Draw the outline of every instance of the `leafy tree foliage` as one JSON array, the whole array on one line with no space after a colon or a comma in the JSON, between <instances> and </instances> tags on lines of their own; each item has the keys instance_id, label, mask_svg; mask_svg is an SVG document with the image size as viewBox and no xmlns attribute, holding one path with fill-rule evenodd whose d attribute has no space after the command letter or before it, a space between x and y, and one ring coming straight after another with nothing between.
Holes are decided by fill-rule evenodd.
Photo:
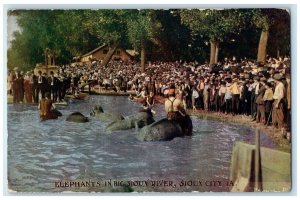
<instances>
[{"instance_id":1,"label":"leafy tree foliage","mask_svg":"<svg viewBox=\"0 0 300 200\"><path fill-rule=\"evenodd\" d=\"M220 42L225 41L228 35L234 33L236 34L240 32L244 26L243 25L249 14L246 10L234 9L224 9L216 10L218 9L213 10L209 9L201 10L203 9L193 9L191 10L182 10L181 13L182 22L188 25L194 34L204 35L208 37L209 39L211 49L210 52L210 63L213 64L217 63L220 44Z\"/></svg>"},{"instance_id":2,"label":"leafy tree foliage","mask_svg":"<svg viewBox=\"0 0 300 200\"><path fill-rule=\"evenodd\" d=\"M184 60L191 61L195 60L203 62L209 60L211 64L216 63L219 57L228 57L232 56L256 58L260 61L265 59L267 53L273 56L289 54L290 44L290 16L287 10L279 9L205 9L155 10L124 10L19 10L9 11L8 15L15 15L21 31L14 33L14 39L11 43L11 47L8 51L8 68L17 66L24 69L32 69L36 64L45 62L45 49L49 48L56 58L56 64L70 63L74 57L81 55L105 43L109 45L110 50L103 62L104 66L108 62L117 46L121 46L125 48L133 48L140 52L142 71L146 60Z\"/></svg>"}]
</instances>

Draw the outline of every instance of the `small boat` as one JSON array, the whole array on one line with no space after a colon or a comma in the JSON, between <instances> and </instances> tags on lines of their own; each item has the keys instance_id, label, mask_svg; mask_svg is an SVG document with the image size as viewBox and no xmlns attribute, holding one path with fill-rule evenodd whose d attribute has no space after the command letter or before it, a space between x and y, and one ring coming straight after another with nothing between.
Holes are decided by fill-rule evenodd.
<instances>
[{"instance_id":1,"label":"small boat","mask_svg":"<svg viewBox=\"0 0 300 200\"><path fill-rule=\"evenodd\" d=\"M58 102L52 103L56 106L67 106L68 104L68 102L64 101L60 102Z\"/></svg>"},{"instance_id":2,"label":"small boat","mask_svg":"<svg viewBox=\"0 0 300 200\"><path fill-rule=\"evenodd\" d=\"M67 98L80 100L84 100L87 95L88 97L88 94L84 93L78 93L80 94L72 95L66 95Z\"/></svg>"},{"instance_id":3,"label":"small boat","mask_svg":"<svg viewBox=\"0 0 300 200\"><path fill-rule=\"evenodd\" d=\"M143 103L145 102L146 98L140 97L129 97L129 100L132 101L136 102ZM154 99L156 103L164 104L165 102L165 98L161 96L156 95L155 94Z\"/></svg>"}]
</instances>

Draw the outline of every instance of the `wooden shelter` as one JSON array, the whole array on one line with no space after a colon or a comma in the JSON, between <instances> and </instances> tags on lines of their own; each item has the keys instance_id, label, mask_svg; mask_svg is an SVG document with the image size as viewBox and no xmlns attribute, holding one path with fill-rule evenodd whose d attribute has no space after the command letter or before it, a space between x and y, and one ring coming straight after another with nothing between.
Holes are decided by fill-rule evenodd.
<instances>
[{"instance_id":1,"label":"wooden shelter","mask_svg":"<svg viewBox=\"0 0 300 200\"><path fill-rule=\"evenodd\" d=\"M107 44L103 44L105 45L100 46L93 50L81 56L80 57L80 62L84 63L86 62L90 62L96 60L104 60L109 50L109 48ZM114 60L124 60L122 61L131 60L133 57L127 51L122 48L120 48L118 47L115 51L111 59Z\"/></svg>"}]
</instances>

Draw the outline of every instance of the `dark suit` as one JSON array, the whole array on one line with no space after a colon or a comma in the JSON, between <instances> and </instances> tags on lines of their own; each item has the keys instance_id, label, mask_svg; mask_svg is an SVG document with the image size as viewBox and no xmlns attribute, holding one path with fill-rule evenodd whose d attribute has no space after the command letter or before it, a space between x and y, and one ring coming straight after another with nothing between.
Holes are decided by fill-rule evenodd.
<instances>
[{"instance_id":1,"label":"dark suit","mask_svg":"<svg viewBox=\"0 0 300 200\"><path fill-rule=\"evenodd\" d=\"M259 95L255 94L256 87L254 88L253 88L251 96L251 114L253 118L256 118L257 112L257 105L256 100L258 96ZM261 86L260 82L259 84L258 82L259 86L258 85L259 89Z\"/></svg>"},{"instance_id":2,"label":"dark suit","mask_svg":"<svg viewBox=\"0 0 300 200\"><path fill-rule=\"evenodd\" d=\"M184 89L184 92L187 94L186 99L187 108L192 108L192 90L190 85L186 85Z\"/></svg>"},{"instance_id":3,"label":"dark suit","mask_svg":"<svg viewBox=\"0 0 300 200\"><path fill-rule=\"evenodd\" d=\"M69 78L61 78L60 82L58 83L59 85L59 90L58 88L59 92L59 99L61 100L65 98L66 92L67 90L70 86L70 82L71 82Z\"/></svg>"},{"instance_id":4,"label":"dark suit","mask_svg":"<svg viewBox=\"0 0 300 200\"><path fill-rule=\"evenodd\" d=\"M37 99L39 98L39 94L41 91L42 98L45 98L45 94L47 87L47 81L45 77L43 76L38 76L37 79Z\"/></svg>"},{"instance_id":5,"label":"dark suit","mask_svg":"<svg viewBox=\"0 0 300 200\"><path fill-rule=\"evenodd\" d=\"M37 90L38 80L36 75L33 75L32 78L32 95L35 103L38 103L38 94Z\"/></svg>"},{"instance_id":6,"label":"dark suit","mask_svg":"<svg viewBox=\"0 0 300 200\"><path fill-rule=\"evenodd\" d=\"M54 77L50 76L48 79L48 83L49 89L50 94L52 94L52 101L55 101L53 102L57 101L57 96L59 95L57 95L59 83L58 84L59 80L56 77L52 76Z\"/></svg>"}]
</instances>

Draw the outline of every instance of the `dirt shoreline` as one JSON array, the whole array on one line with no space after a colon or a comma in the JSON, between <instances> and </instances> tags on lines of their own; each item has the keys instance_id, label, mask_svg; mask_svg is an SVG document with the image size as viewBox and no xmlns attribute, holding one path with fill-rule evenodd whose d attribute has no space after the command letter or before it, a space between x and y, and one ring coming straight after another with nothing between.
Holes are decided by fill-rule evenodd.
<instances>
[{"instance_id":1,"label":"dirt shoreline","mask_svg":"<svg viewBox=\"0 0 300 200\"><path fill-rule=\"evenodd\" d=\"M198 110L193 112L193 110L188 110L188 114L192 116L196 116L202 119L215 120L230 123L243 125L254 129L257 129L264 133L271 138L276 145L277 147L276 149L287 152L291 152L291 143L286 139L282 136L282 131L279 129L272 126L270 126L266 127L266 126L260 123L256 123L255 121L251 121L250 117L249 116L239 115L234 115L236 116L230 115L226 115L222 113L220 114L213 112L207 112Z\"/></svg>"}]
</instances>

